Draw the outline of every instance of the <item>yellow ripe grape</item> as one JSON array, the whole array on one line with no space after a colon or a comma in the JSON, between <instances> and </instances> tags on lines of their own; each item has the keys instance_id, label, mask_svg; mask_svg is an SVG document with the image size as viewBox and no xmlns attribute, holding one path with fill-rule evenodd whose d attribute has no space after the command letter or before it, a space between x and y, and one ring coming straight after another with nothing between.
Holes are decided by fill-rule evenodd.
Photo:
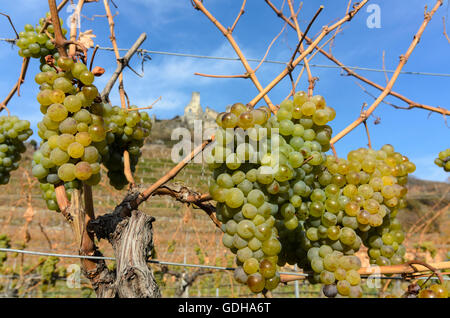
<instances>
[{"instance_id":1,"label":"yellow ripe grape","mask_svg":"<svg viewBox=\"0 0 450 318\"><path fill-rule=\"evenodd\" d=\"M382 178L376 177L370 179L369 184L375 192L380 191L382 188L384 184Z\"/></svg>"},{"instance_id":2,"label":"yellow ripe grape","mask_svg":"<svg viewBox=\"0 0 450 318\"><path fill-rule=\"evenodd\" d=\"M447 290L446 287L440 284L434 284L429 287L430 291L431 290L436 294L437 298L448 298L448 294L449 295Z\"/></svg>"},{"instance_id":3,"label":"yellow ripe grape","mask_svg":"<svg viewBox=\"0 0 450 318\"><path fill-rule=\"evenodd\" d=\"M347 270L346 279L352 286L359 285L361 281L361 279L360 275L357 270L352 269L348 271Z\"/></svg>"},{"instance_id":4,"label":"yellow ripe grape","mask_svg":"<svg viewBox=\"0 0 450 318\"><path fill-rule=\"evenodd\" d=\"M73 158L80 158L82 157L84 153L84 149L83 145L78 142L74 142L70 144L67 149L67 153Z\"/></svg>"},{"instance_id":5,"label":"yellow ripe grape","mask_svg":"<svg viewBox=\"0 0 450 318\"><path fill-rule=\"evenodd\" d=\"M365 225L369 223L369 220L371 215L368 211L364 210L360 210L357 215L356 217L358 222L361 224Z\"/></svg>"},{"instance_id":6,"label":"yellow ripe grape","mask_svg":"<svg viewBox=\"0 0 450 318\"><path fill-rule=\"evenodd\" d=\"M64 102L65 98L65 94L63 91L56 89L50 93L50 98L52 102L53 103L57 103L61 104Z\"/></svg>"},{"instance_id":7,"label":"yellow ripe grape","mask_svg":"<svg viewBox=\"0 0 450 318\"><path fill-rule=\"evenodd\" d=\"M363 184L358 187L358 194L367 199L371 198L374 192L370 185L367 184Z\"/></svg>"},{"instance_id":8,"label":"yellow ripe grape","mask_svg":"<svg viewBox=\"0 0 450 318\"><path fill-rule=\"evenodd\" d=\"M361 163L357 160L349 160L348 165L349 165L349 169L350 171L359 172L361 169Z\"/></svg>"},{"instance_id":9,"label":"yellow ripe grape","mask_svg":"<svg viewBox=\"0 0 450 318\"><path fill-rule=\"evenodd\" d=\"M332 163L327 167L330 173L332 174L336 174L338 170L339 166L338 163Z\"/></svg>"},{"instance_id":10,"label":"yellow ripe grape","mask_svg":"<svg viewBox=\"0 0 450 318\"><path fill-rule=\"evenodd\" d=\"M384 186L393 185L395 182L396 181L395 178L389 175L390 176L383 176L382 178L383 184Z\"/></svg>"},{"instance_id":11,"label":"yellow ripe grape","mask_svg":"<svg viewBox=\"0 0 450 318\"><path fill-rule=\"evenodd\" d=\"M57 103L50 105L47 110L47 114L50 119L56 122L60 122L64 120L68 116L68 112L64 105Z\"/></svg>"},{"instance_id":12,"label":"yellow ripe grape","mask_svg":"<svg viewBox=\"0 0 450 318\"><path fill-rule=\"evenodd\" d=\"M232 105L230 109L230 113L232 113L236 116L238 117L243 113L249 110L247 108L244 104L240 103L236 103Z\"/></svg>"},{"instance_id":13,"label":"yellow ripe grape","mask_svg":"<svg viewBox=\"0 0 450 318\"><path fill-rule=\"evenodd\" d=\"M361 178L359 173L355 171L351 171L347 173L346 178L347 182L350 184L355 185L359 184Z\"/></svg>"},{"instance_id":14,"label":"yellow ripe grape","mask_svg":"<svg viewBox=\"0 0 450 318\"><path fill-rule=\"evenodd\" d=\"M347 271L344 269L340 267L339 267L335 270L334 275L335 273L335 278L339 281L344 280L346 279Z\"/></svg>"},{"instance_id":15,"label":"yellow ripe grape","mask_svg":"<svg viewBox=\"0 0 450 318\"><path fill-rule=\"evenodd\" d=\"M394 195L394 197L384 200L384 204L389 207L392 208L398 205L399 200Z\"/></svg>"},{"instance_id":16,"label":"yellow ripe grape","mask_svg":"<svg viewBox=\"0 0 450 318\"><path fill-rule=\"evenodd\" d=\"M416 169L416 168L415 164L409 161L405 163L405 166L408 174L413 173Z\"/></svg>"},{"instance_id":17,"label":"yellow ripe grape","mask_svg":"<svg viewBox=\"0 0 450 318\"><path fill-rule=\"evenodd\" d=\"M294 94L294 104L295 106L299 106L303 105L307 100L308 102L308 97L307 93L303 91L299 91Z\"/></svg>"},{"instance_id":18,"label":"yellow ripe grape","mask_svg":"<svg viewBox=\"0 0 450 318\"><path fill-rule=\"evenodd\" d=\"M58 137L58 147L62 150L67 151L69 145L75 141L75 137L73 135L69 134L63 134Z\"/></svg>"},{"instance_id":19,"label":"yellow ripe grape","mask_svg":"<svg viewBox=\"0 0 450 318\"><path fill-rule=\"evenodd\" d=\"M68 154L64 151L58 148L56 148L52 150L50 154L50 159L52 163L58 166L60 166L63 164L64 164L69 161L70 158Z\"/></svg>"},{"instance_id":20,"label":"yellow ripe grape","mask_svg":"<svg viewBox=\"0 0 450 318\"><path fill-rule=\"evenodd\" d=\"M302 117L301 106L294 106L294 108L292 112L292 118L297 119L303 118Z\"/></svg>"},{"instance_id":21,"label":"yellow ripe grape","mask_svg":"<svg viewBox=\"0 0 450 318\"><path fill-rule=\"evenodd\" d=\"M363 206L365 210L367 210L370 214L374 214L378 213L378 211L380 207L378 202L373 199L369 199L365 201Z\"/></svg>"},{"instance_id":22,"label":"yellow ripe grape","mask_svg":"<svg viewBox=\"0 0 450 318\"><path fill-rule=\"evenodd\" d=\"M64 100L64 105L68 111L73 112L77 112L81 109L82 105L81 100L75 95L68 95Z\"/></svg>"},{"instance_id":23,"label":"yellow ripe grape","mask_svg":"<svg viewBox=\"0 0 450 318\"><path fill-rule=\"evenodd\" d=\"M243 268L246 273L246 274L250 275L257 272L259 268L259 264L258 260L252 257L244 261Z\"/></svg>"},{"instance_id":24,"label":"yellow ripe grape","mask_svg":"<svg viewBox=\"0 0 450 318\"><path fill-rule=\"evenodd\" d=\"M316 109L316 105L313 103L309 101L307 102L305 102L301 107L302 114L306 116L311 116L315 113Z\"/></svg>"},{"instance_id":25,"label":"yellow ripe grape","mask_svg":"<svg viewBox=\"0 0 450 318\"><path fill-rule=\"evenodd\" d=\"M344 296L348 296L350 292L350 283L346 280L340 280L342 281L338 281L337 285L337 289L339 294Z\"/></svg>"},{"instance_id":26,"label":"yellow ripe grape","mask_svg":"<svg viewBox=\"0 0 450 318\"><path fill-rule=\"evenodd\" d=\"M51 136L48 140L48 145L49 145L51 149L54 149L58 147L59 141L59 135L55 135Z\"/></svg>"},{"instance_id":27,"label":"yellow ripe grape","mask_svg":"<svg viewBox=\"0 0 450 318\"><path fill-rule=\"evenodd\" d=\"M326 125L329 120L329 115L326 110L322 109L317 109L319 110L316 110L312 117L313 122L317 125L320 126Z\"/></svg>"},{"instance_id":28,"label":"yellow ripe grape","mask_svg":"<svg viewBox=\"0 0 450 318\"><path fill-rule=\"evenodd\" d=\"M329 122L335 119L336 115L336 110L335 112L334 108L326 106L324 110L328 113L328 122Z\"/></svg>"},{"instance_id":29,"label":"yellow ripe grape","mask_svg":"<svg viewBox=\"0 0 450 318\"><path fill-rule=\"evenodd\" d=\"M319 95L316 95L311 98L311 102L313 102L316 106L317 109L324 109L326 105L326 102L323 96Z\"/></svg>"},{"instance_id":30,"label":"yellow ripe grape","mask_svg":"<svg viewBox=\"0 0 450 318\"><path fill-rule=\"evenodd\" d=\"M389 157L385 159L385 162L389 167L394 168L397 164L396 160L394 159L396 158L390 157Z\"/></svg>"},{"instance_id":31,"label":"yellow ripe grape","mask_svg":"<svg viewBox=\"0 0 450 318\"><path fill-rule=\"evenodd\" d=\"M261 126L265 124L268 118L267 113L263 110L257 109L255 109L252 111L251 112L253 116L254 123Z\"/></svg>"},{"instance_id":32,"label":"yellow ripe grape","mask_svg":"<svg viewBox=\"0 0 450 318\"><path fill-rule=\"evenodd\" d=\"M346 204L345 209L346 214L350 216L356 216L360 210L360 208L359 204L353 201L351 201Z\"/></svg>"},{"instance_id":33,"label":"yellow ripe grape","mask_svg":"<svg viewBox=\"0 0 450 318\"><path fill-rule=\"evenodd\" d=\"M358 192L357 187L353 184L348 184L344 187L343 192L343 194L349 198L353 198L354 196L358 194Z\"/></svg>"},{"instance_id":34,"label":"yellow ripe grape","mask_svg":"<svg viewBox=\"0 0 450 318\"><path fill-rule=\"evenodd\" d=\"M80 180L86 180L90 178L92 174L92 170L91 166L88 162L82 161L75 165L75 169L74 173L76 178Z\"/></svg>"},{"instance_id":35,"label":"yellow ripe grape","mask_svg":"<svg viewBox=\"0 0 450 318\"><path fill-rule=\"evenodd\" d=\"M52 91L48 89L43 89L45 90L40 91L37 96L37 99L40 104L44 106L47 106L53 103L53 101L51 98Z\"/></svg>"},{"instance_id":36,"label":"yellow ripe grape","mask_svg":"<svg viewBox=\"0 0 450 318\"><path fill-rule=\"evenodd\" d=\"M369 159L364 160L362 163L362 168L365 172L370 173L371 173L375 170L376 164L377 163L373 160L369 158Z\"/></svg>"},{"instance_id":37,"label":"yellow ripe grape","mask_svg":"<svg viewBox=\"0 0 450 318\"><path fill-rule=\"evenodd\" d=\"M70 163L66 163L64 164L58 168L58 176L62 181L67 182L73 181L75 178L75 165Z\"/></svg>"},{"instance_id":38,"label":"yellow ripe grape","mask_svg":"<svg viewBox=\"0 0 450 318\"><path fill-rule=\"evenodd\" d=\"M79 143L85 147L89 146L91 143L91 137L89 133L87 132L78 132L75 137L75 141Z\"/></svg>"}]
</instances>

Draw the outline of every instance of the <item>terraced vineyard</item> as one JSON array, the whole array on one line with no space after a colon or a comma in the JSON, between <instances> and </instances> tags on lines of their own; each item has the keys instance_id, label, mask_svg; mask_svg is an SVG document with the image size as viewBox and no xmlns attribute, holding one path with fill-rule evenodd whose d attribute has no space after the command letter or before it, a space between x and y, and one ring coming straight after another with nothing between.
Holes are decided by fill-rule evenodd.
<instances>
[{"instance_id":1,"label":"terraced vineyard","mask_svg":"<svg viewBox=\"0 0 450 318\"><path fill-rule=\"evenodd\" d=\"M30 176L29 169L32 149L28 149L22 167L12 174L11 183L1 188L0 199L0 234L6 234L11 240L11 247L37 251L76 254L77 249L73 243L73 235L69 226L61 215L47 209L41 197L38 182ZM156 218L156 222L154 227L156 252L154 258L162 261L220 266L234 266L233 261L234 255L223 247L221 240L221 233L203 211L182 204L169 197L154 196L141 206L142 210ZM431 258L426 246L435 246L435 259L444 259L449 242L441 240L449 236L449 209L450 197L448 184L413 180L410 188L409 209L402 212L401 219L407 230L414 227L420 217L432 211L442 211L435 222L431 222L424 234L419 231L411 235L413 243L422 235L423 246L409 245L409 252L418 252L420 257ZM248 295L249 291L235 283L230 271L212 271L201 269L169 266L168 273L162 276L161 265L152 265L160 282L163 296L167 297L184 295L179 288L181 279L175 275L184 271L187 275L200 274L188 290L190 297L203 296L239 296ZM136 171L136 183L148 186L176 165L170 159L170 148L160 145L147 145ZM65 279L57 279L55 287L44 292L35 286L22 296L53 297L67 297L94 296L87 281L81 276L85 283L79 288L67 288ZM210 171L201 164L190 164L172 181L177 183L195 185L195 190L202 193L207 192ZM123 194L113 188L104 177L99 186L94 188L94 202L97 214L101 215L113 209L116 203L122 199ZM6 293L8 284L12 283L11 274L23 275L39 262L39 256L9 254L6 264L12 269L0 277L0 284ZM302 281L298 288L300 297L319 296L319 288ZM275 295L286 297L294 296L295 283L290 283L278 289ZM99 248L105 256L113 256L111 246L105 242L99 242ZM72 264L78 264L78 260L61 258L58 264L66 268ZM376 295L376 291L365 291ZM22 271L19 264L24 264Z\"/></svg>"}]
</instances>

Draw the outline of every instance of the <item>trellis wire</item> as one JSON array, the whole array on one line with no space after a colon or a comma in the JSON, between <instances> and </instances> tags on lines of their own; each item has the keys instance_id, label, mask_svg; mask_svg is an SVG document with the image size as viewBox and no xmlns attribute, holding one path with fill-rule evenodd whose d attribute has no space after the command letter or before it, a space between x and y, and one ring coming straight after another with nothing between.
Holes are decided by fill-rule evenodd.
<instances>
[{"instance_id":1,"label":"trellis wire","mask_svg":"<svg viewBox=\"0 0 450 318\"><path fill-rule=\"evenodd\" d=\"M27 254L31 255L50 256L65 258L87 259L108 260L116 260L112 257L79 255L67 254L52 253L33 251L5 248L0 248L0 252L17 253ZM184 263L169 262L156 260L147 260L148 263L163 265L200 268L222 270L234 271L236 269L232 267L215 266L211 265L192 264ZM366 277L362 275L362 278L381 279L398 279L403 280L403 277L397 276L388 277L382 276L376 277L371 275ZM307 277L310 275L306 273L290 272L279 272L279 274L286 274L296 276L302 276ZM450 280L450 278L443 278L447 280Z\"/></svg>"},{"instance_id":2,"label":"trellis wire","mask_svg":"<svg viewBox=\"0 0 450 318\"><path fill-rule=\"evenodd\" d=\"M183 53L163 51L159 51L142 49L138 49L137 52L142 53L162 55L182 57L196 58L203 59L222 60L229 61L240 61L240 58L214 56L206 55L202 55ZM411 71L401 71L400 74L413 75L427 76L444 77L450 77L450 74L444 73L423 72ZM352 70L366 71L370 72L389 73L394 73L394 70L388 70L355 66L346 66L345 67ZM314 64L310 63L309 66L319 68L325 68L342 69L342 67L337 65ZM287 62L280 61L276 60L265 60L262 62L272 64L287 65ZM14 44L16 40L8 38L0 38L0 41L6 42ZM99 50L110 51L114 51L114 49L110 47L98 47ZM247 58L248 62L260 62L263 60L259 59ZM128 49L119 48L118 51L128 51ZM299 65L304 66L301 62Z\"/></svg>"}]
</instances>

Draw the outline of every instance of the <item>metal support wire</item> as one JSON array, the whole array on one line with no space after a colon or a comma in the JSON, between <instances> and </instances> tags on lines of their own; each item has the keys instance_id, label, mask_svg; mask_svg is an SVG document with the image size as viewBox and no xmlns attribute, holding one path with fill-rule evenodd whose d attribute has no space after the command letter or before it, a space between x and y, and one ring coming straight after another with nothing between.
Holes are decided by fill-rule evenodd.
<instances>
[{"instance_id":1,"label":"metal support wire","mask_svg":"<svg viewBox=\"0 0 450 318\"><path fill-rule=\"evenodd\" d=\"M89 259L116 260L112 257L96 256L88 256L68 254L51 253L43 252L22 250L16 249L4 248L0 248L0 252L14 253L18 253L31 255L50 256L65 258ZM155 260L147 260L147 262L153 264L166 265L188 267L200 268L220 270L234 271L236 269L233 267L227 267L208 265L194 264L182 263L170 262ZM391 276L393 277L384 276L362 275L361 278L366 279L366 278L375 279L395 279L402 280L405 279L401 276ZM279 272L279 274L286 274L296 276L302 276L307 277L310 275L307 273L291 272ZM450 277L444 277L445 280L450 280ZM450 273L443 273L444 275ZM421 279L426 279L424 278L418 278Z\"/></svg>"},{"instance_id":2,"label":"metal support wire","mask_svg":"<svg viewBox=\"0 0 450 318\"><path fill-rule=\"evenodd\" d=\"M216 56L202 55L183 53L163 51L159 51L142 49L138 49L136 52L144 54L150 54L172 56L193 58L204 59L219 60L232 61L241 61L237 56L236 58L230 57L222 57ZM442 77L450 77L450 74L444 73L423 72L411 71L401 71L400 74L413 75L429 76ZM394 70L386 70L374 68L361 67L357 66L346 66L349 69L363 71L385 73L394 73ZM335 65L314 64L310 63L309 65L310 67L334 69L342 69L342 67ZM262 62L272 64L277 64L286 66L287 62L280 61L276 60L265 60ZM6 42L11 44L15 44L16 39L4 38L0 38L0 41ZM114 49L110 47L99 47L98 50L110 51L114 51ZM261 62L262 60L258 59L246 58L250 62ZM128 51L128 49L119 48L118 51ZM299 65L303 65L301 62Z\"/></svg>"}]
</instances>

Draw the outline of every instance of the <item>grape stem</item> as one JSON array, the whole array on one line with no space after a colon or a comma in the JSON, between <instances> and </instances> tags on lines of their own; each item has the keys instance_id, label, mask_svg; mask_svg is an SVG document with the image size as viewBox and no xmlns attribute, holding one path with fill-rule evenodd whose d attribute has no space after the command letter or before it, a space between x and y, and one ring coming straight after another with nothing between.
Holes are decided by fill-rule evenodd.
<instances>
[{"instance_id":1,"label":"grape stem","mask_svg":"<svg viewBox=\"0 0 450 318\"><path fill-rule=\"evenodd\" d=\"M231 28L228 28L228 30L231 34L233 32L240 18L245 12L245 10L246 0L243 1L243 2L240 10Z\"/></svg>"},{"instance_id":2,"label":"grape stem","mask_svg":"<svg viewBox=\"0 0 450 318\"><path fill-rule=\"evenodd\" d=\"M16 39L19 39L19 36L10 17L10 16L1 12L0 11L0 15L1 15L5 16L8 20L16 35Z\"/></svg>"},{"instance_id":3,"label":"grape stem","mask_svg":"<svg viewBox=\"0 0 450 318\"><path fill-rule=\"evenodd\" d=\"M289 75L292 81L292 71L295 67L291 66L297 52L299 50L301 55L304 51L303 42L306 36L312 25L320 13L323 9L323 6L320 6L318 10L312 19L309 23L304 33L301 32L298 22L297 17L299 12L295 13L291 0L288 0L288 4L290 9L291 14L291 18L295 23L295 29L297 33L298 39L298 43L296 49L293 54L289 63L288 63L290 70ZM309 64L307 55L306 54L303 60L307 72L309 84L308 91L308 97L312 97L315 84L315 80L312 75ZM293 93L295 93L295 83L294 85Z\"/></svg>"},{"instance_id":4,"label":"grape stem","mask_svg":"<svg viewBox=\"0 0 450 318\"><path fill-rule=\"evenodd\" d=\"M415 36L406 53L400 57L400 61L394 73L386 87L375 101L365 112L365 118L371 115L389 93L394 85L403 67L406 63L419 42L422 35L429 22L434 14L443 3L443 0L437 0L436 4L431 11L426 13L424 20ZM360 116L353 122L331 139L330 143L334 144L364 121L365 119Z\"/></svg>"},{"instance_id":5,"label":"grape stem","mask_svg":"<svg viewBox=\"0 0 450 318\"><path fill-rule=\"evenodd\" d=\"M145 107L131 108L127 108L127 111L137 111L141 110L152 109L152 108L158 101L162 99L162 96L158 97L151 105Z\"/></svg>"},{"instance_id":6,"label":"grape stem","mask_svg":"<svg viewBox=\"0 0 450 318\"><path fill-rule=\"evenodd\" d=\"M76 7L75 11L72 13L70 21L70 39L71 43L69 47L69 56L75 56L76 53L77 29L81 12L83 6L85 1L83 0L79 0Z\"/></svg>"},{"instance_id":7,"label":"grape stem","mask_svg":"<svg viewBox=\"0 0 450 318\"><path fill-rule=\"evenodd\" d=\"M443 33L445 37L449 43L450 45L450 39L447 33L446 28L445 17L443 17Z\"/></svg>"},{"instance_id":8,"label":"grape stem","mask_svg":"<svg viewBox=\"0 0 450 318\"><path fill-rule=\"evenodd\" d=\"M55 45L57 49L59 54L63 57L67 57L68 55L65 49L65 40L63 35L62 32L60 21L58 14L58 12L55 0L48 0L49 7L51 15L51 19L53 27L54 27L55 41Z\"/></svg>"},{"instance_id":9,"label":"grape stem","mask_svg":"<svg viewBox=\"0 0 450 318\"><path fill-rule=\"evenodd\" d=\"M96 45L93 51L90 61L89 70L92 71L93 63L94 59L99 48L99 45Z\"/></svg>"},{"instance_id":10,"label":"grape stem","mask_svg":"<svg viewBox=\"0 0 450 318\"><path fill-rule=\"evenodd\" d=\"M46 19L39 33L44 33L51 22L47 19ZM57 10L58 12L62 9L69 0L64 0L58 5Z\"/></svg>"}]
</instances>

